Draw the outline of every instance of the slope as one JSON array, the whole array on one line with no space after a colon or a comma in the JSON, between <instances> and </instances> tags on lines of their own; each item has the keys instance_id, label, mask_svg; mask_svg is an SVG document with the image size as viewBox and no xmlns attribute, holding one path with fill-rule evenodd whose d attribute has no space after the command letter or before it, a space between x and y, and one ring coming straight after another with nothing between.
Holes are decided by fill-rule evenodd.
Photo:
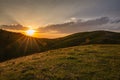
<instances>
[{"instance_id":1,"label":"slope","mask_svg":"<svg viewBox=\"0 0 120 80\"><path fill-rule=\"evenodd\" d=\"M0 30L0 54L1 58L0 56L0 61L3 61L8 60L12 58L21 57L19 56L29 55L36 52L40 52L48 50L50 48L47 46L51 45L51 42L53 42L49 39L40 38L40 39L38 38L26 36L22 34L18 33L11 32L3 30Z\"/></svg>"},{"instance_id":2,"label":"slope","mask_svg":"<svg viewBox=\"0 0 120 80\"><path fill-rule=\"evenodd\" d=\"M79 46L66 48L55 50L53 50L37 54L35 54L28 56L15 59L1 63L0 64L0 80L119 80L120 78L120 45L87 45L85 46Z\"/></svg>"},{"instance_id":3,"label":"slope","mask_svg":"<svg viewBox=\"0 0 120 80\"><path fill-rule=\"evenodd\" d=\"M57 40L55 44L55 45L52 46L56 47L64 47L75 46L79 45L94 44L120 44L120 33L118 33L107 31L94 31L90 32L85 32L77 33L64 37L56 39Z\"/></svg>"}]
</instances>

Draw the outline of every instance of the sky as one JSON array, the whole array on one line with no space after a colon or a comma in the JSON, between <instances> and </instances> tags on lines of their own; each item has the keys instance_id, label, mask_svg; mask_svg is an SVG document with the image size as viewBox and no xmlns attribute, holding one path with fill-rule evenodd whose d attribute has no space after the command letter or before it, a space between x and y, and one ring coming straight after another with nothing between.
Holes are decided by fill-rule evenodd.
<instances>
[{"instance_id":1,"label":"sky","mask_svg":"<svg viewBox=\"0 0 120 80\"><path fill-rule=\"evenodd\" d=\"M87 31L100 30L107 30L120 32L120 0L0 0L0 25L5 25L18 24L23 25L21 28L17 28L18 26L9 26L6 27L4 26L4 28L9 29L13 29L20 30L24 29L24 26L26 27L30 27L31 26L36 29L37 27L38 32L42 35L44 35L41 37L56 37L65 36L65 35L74 33Z\"/></svg>"}]
</instances>

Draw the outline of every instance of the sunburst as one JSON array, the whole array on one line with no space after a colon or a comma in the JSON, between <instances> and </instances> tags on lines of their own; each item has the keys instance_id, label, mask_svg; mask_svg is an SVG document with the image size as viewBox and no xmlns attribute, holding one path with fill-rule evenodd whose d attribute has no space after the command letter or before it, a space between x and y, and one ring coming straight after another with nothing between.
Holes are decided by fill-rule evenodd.
<instances>
[{"instance_id":1,"label":"sunburst","mask_svg":"<svg viewBox=\"0 0 120 80\"><path fill-rule=\"evenodd\" d=\"M31 36L33 36L34 35L36 31L32 29L30 29L26 31L26 35Z\"/></svg>"}]
</instances>

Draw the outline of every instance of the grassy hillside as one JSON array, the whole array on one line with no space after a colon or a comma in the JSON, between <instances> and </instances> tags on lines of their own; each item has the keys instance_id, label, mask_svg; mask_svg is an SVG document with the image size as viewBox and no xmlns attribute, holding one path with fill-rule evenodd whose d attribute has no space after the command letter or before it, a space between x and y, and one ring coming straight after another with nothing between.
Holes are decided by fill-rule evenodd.
<instances>
[{"instance_id":1,"label":"grassy hillside","mask_svg":"<svg viewBox=\"0 0 120 80\"><path fill-rule=\"evenodd\" d=\"M79 45L92 44L120 44L120 33L118 33L107 31L94 31L90 32L83 32L74 34L64 37L56 39L57 40L55 44L55 45L52 46L56 47L64 47L75 46Z\"/></svg>"},{"instance_id":2,"label":"grassy hillside","mask_svg":"<svg viewBox=\"0 0 120 80\"><path fill-rule=\"evenodd\" d=\"M49 51L41 53L15 59L1 63L0 64L0 80L120 80L120 45L87 45L85 46L79 46L54 50Z\"/></svg>"},{"instance_id":3,"label":"grassy hillside","mask_svg":"<svg viewBox=\"0 0 120 80\"><path fill-rule=\"evenodd\" d=\"M93 44L120 44L120 33L111 32L107 31L100 31L86 32L78 33L70 35L65 37L53 39L49 39L37 38L26 36L19 33L15 33L2 30L0 30L0 57L1 55L0 59L0 63L2 61L8 60L10 59L19 57L32 54L36 53L50 50L55 49L69 47L80 45Z\"/></svg>"},{"instance_id":4,"label":"grassy hillside","mask_svg":"<svg viewBox=\"0 0 120 80\"><path fill-rule=\"evenodd\" d=\"M23 35L23 34L11 32L3 30L0 30L0 54L1 58L0 56L0 61L3 61L8 60L12 58L20 57L21 56L28 55L32 54L36 52L40 52L44 51L49 50L49 47L47 46L50 46L52 42L50 39L38 38L31 37Z\"/></svg>"}]
</instances>

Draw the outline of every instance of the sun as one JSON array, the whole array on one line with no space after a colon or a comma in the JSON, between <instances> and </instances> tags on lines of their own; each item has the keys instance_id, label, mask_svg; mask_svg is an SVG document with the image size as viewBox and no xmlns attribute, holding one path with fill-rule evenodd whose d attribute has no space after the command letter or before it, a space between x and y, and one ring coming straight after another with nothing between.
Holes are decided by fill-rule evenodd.
<instances>
[{"instance_id":1,"label":"sun","mask_svg":"<svg viewBox=\"0 0 120 80\"><path fill-rule=\"evenodd\" d=\"M32 29L30 29L26 31L26 35L31 36L33 36L36 31Z\"/></svg>"}]
</instances>

